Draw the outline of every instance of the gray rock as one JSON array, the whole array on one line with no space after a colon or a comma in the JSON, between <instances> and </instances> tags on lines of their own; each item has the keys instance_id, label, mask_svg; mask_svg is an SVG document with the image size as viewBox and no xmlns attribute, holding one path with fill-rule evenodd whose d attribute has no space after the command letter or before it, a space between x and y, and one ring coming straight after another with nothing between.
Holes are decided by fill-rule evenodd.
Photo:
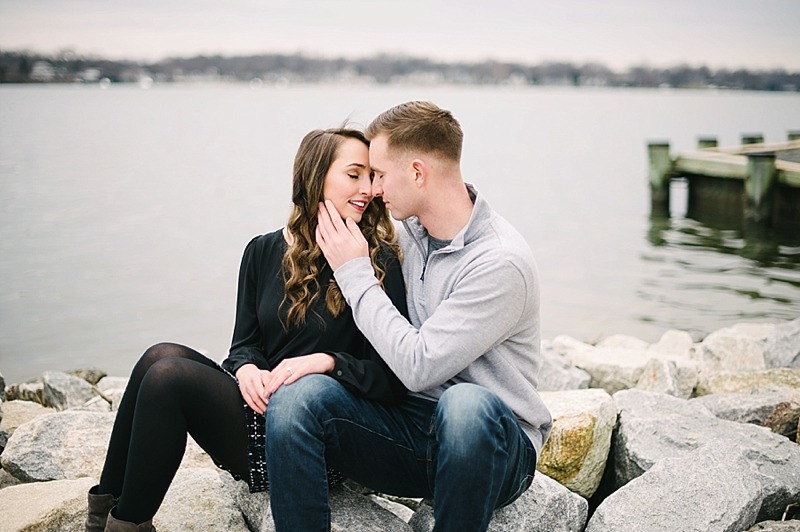
<instances>
[{"instance_id":1,"label":"gray rock","mask_svg":"<svg viewBox=\"0 0 800 532\"><path fill-rule=\"evenodd\" d=\"M719 419L701 405L662 394L627 389L612 396L618 408L618 428L614 436L615 479L618 488L640 476L664 458L679 458L705 445L730 445L734 448L741 448L750 465L752 477L760 482L763 492L763 503L758 517L763 520L779 517L787 505L800 497L800 446L762 427Z\"/></svg>"},{"instance_id":2,"label":"gray rock","mask_svg":"<svg viewBox=\"0 0 800 532\"><path fill-rule=\"evenodd\" d=\"M731 446L707 445L677 458L665 458L639 477L633 480L605 499L590 520L585 532L653 532L687 530L710 532L739 532L754 524L762 502L762 486L750 473L750 464L744 456L744 450Z\"/></svg>"},{"instance_id":3,"label":"gray rock","mask_svg":"<svg viewBox=\"0 0 800 532\"><path fill-rule=\"evenodd\" d=\"M651 358L644 367L642 373L637 382L635 387L642 390L666 394L677 397L688 398L691 394L684 394L681 390L678 374L677 366L674 361L662 360Z\"/></svg>"},{"instance_id":4,"label":"gray rock","mask_svg":"<svg viewBox=\"0 0 800 532\"><path fill-rule=\"evenodd\" d=\"M346 485L340 485L330 490L331 526L332 532L370 532L374 531L399 532L410 532L410 526L390 511L377 504L368 497L358 493ZM249 493L246 483L234 481L228 474L222 481L240 509L250 529L261 532L275 532L269 500L269 492Z\"/></svg>"},{"instance_id":5,"label":"gray rock","mask_svg":"<svg viewBox=\"0 0 800 532\"><path fill-rule=\"evenodd\" d=\"M619 348L637 351L646 351L650 345L643 340L632 336L620 334L615 334L604 338L595 345L598 347L613 349L619 349Z\"/></svg>"},{"instance_id":6,"label":"gray rock","mask_svg":"<svg viewBox=\"0 0 800 532\"><path fill-rule=\"evenodd\" d=\"M694 347L694 342L691 336L688 332L675 330L668 330L662 336L658 342L647 347L647 355L659 358L667 357L667 359L682 358L687 359L691 357Z\"/></svg>"},{"instance_id":7,"label":"gray rock","mask_svg":"<svg viewBox=\"0 0 800 532\"><path fill-rule=\"evenodd\" d=\"M37 532L83 530L86 513L88 489L93 485L92 479L62 480L14 485L0 490L0 530L4 532L18 531Z\"/></svg>"},{"instance_id":8,"label":"gray rock","mask_svg":"<svg viewBox=\"0 0 800 532\"><path fill-rule=\"evenodd\" d=\"M82 406L95 396L92 385L80 377L76 377L62 372L52 371L47 371L43 373L43 405L61 410L65 410L69 408Z\"/></svg>"},{"instance_id":9,"label":"gray rock","mask_svg":"<svg viewBox=\"0 0 800 532\"><path fill-rule=\"evenodd\" d=\"M591 376L590 388L604 388L610 395L624 389L633 388L640 377L647 360L643 355L644 350L625 347L596 347L574 339L568 336L563 335L555 338L552 345L555 352L566 358L569 363L585 371Z\"/></svg>"},{"instance_id":10,"label":"gray rock","mask_svg":"<svg viewBox=\"0 0 800 532\"><path fill-rule=\"evenodd\" d=\"M99 396L95 396L82 405L70 408L70 410L101 412L106 413L111 411L111 404L107 400Z\"/></svg>"},{"instance_id":11,"label":"gray rock","mask_svg":"<svg viewBox=\"0 0 800 532\"><path fill-rule=\"evenodd\" d=\"M739 393L727 394L713 394L691 399L690 403L699 404L706 408L719 418L742 423L749 423L765 427L792 440L795 436L800 415L800 390L785 389L773 392L750 394Z\"/></svg>"},{"instance_id":12,"label":"gray rock","mask_svg":"<svg viewBox=\"0 0 800 532\"><path fill-rule=\"evenodd\" d=\"M221 530L232 532L249 532L243 516L234 499L225 488L219 472L208 468L182 468L177 473L160 507L153 520L153 524L158 531L171 532Z\"/></svg>"},{"instance_id":13,"label":"gray rock","mask_svg":"<svg viewBox=\"0 0 800 532\"><path fill-rule=\"evenodd\" d=\"M15 477L25 482L38 482L51 480L72 479L89 476L99 478L102 467L114 417L112 413L104 413L73 411L66 411L40 416L17 428L10 438L0 460L4 468Z\"/></svg>"},{"instance_id":14,"label":"gray rock","mask_svg":"<svg viewBox=\"0 0 800 532\"><path fill-rule=\"evenodd\" d=\"M540 391L554 391L584 389L588 388L591 377L588 373L570 364L565 358L554 351L551 343L546 341L542 343L542 364L539 374L539 380L537 389Z\"/></svg>"},{"instance_id":15,"label":"gray rock","mask_svg":"<svg viewBox=\"0 0 800 532\"><path fill-rule=\"evenodd\" d=\"M764 352L765 363L768 368L781 367L791 367L800 368L800 317L790 322L777 325L771 334L767 337Z\"/></svg>"},{"instance_id":16,"label":"gray rock","mask_svg":"<svg viewBox=\"0 0 800 532\"><path fill-rule=\"evenodd\" d=\"M541 397L552 414L554 422L552 431L538 459L537 469L584 498L590 498L598 488L606 466L612 434L616 421L616 408L611 397L603 389L588 389L554 392L542 392Z\"/></svg>"},{"instance_id":17,"label":"gray rock","mask_svg":"<svg viewBox=\"0 0 800 532\"><path fill-rule=\"evenodd\" d=\"M100 380L97 385L98 392L101 393L104 398L111 403L111 411L117 411L119 407L119 404L123 396L129 380L128 378L108 376Z\"/></svg>"},{"instance_id":18,"label":"gray rock","mask_svg":"<svg viewBox=\"0 0 800 532\"><path fill-rule=\"evenodd\" d=\"M744 323L720 329L708 335L697 347L694 351L694 358L701 364L701 373L706 375L721 371L758 371L766 368L764 355L767 337L773 332L775 324L753 324Z\"/></svg>"},{"instance_id":19,"label":"gray rock","mask_svg":"<svg viewBox=\"0 0 800 532\"><path fill-rule=\"evenodd\" d=\"M800 368L772 368L767 370L742 372L722 371L701 378L697 386L696 395L701 396L710 394L733 393L763 393L788 389L793 390L800 390Z\"/></svg>"},{"instance_id":20,"label":"gray rock","mask_svg":"<svg viewBox=\"0 0 800 532\"><path fill-rule=\"evenodd\" d=\"M72 370L66 373L70 375L78 377L86 381L91 385L95 385L103 378L107 375L104 371L99 369L93 368L87 368L83 369Z\"/></svg>"},{"instance_id":21,"label":"gray rock","mask_svg":"<svg viewBox=\"0 0 800 532\"><path fill-rule=\"evenodd\" d=\"M37 403L19 400L15 400L4 403L4 416L0 424L0 448L5 447L9 438L18 427L34 419L39 416L55 412L54 409L44 407Z\"/></svg>"},{"instance_id":22,"label":"gray rock","mask_svg":"<svg viewBox=\"0 0 800 532\"><path fill-rule=\"evenodd\" d=\"M39 404L43 404L43 382L35 382L31 383L10 384L5 390L5 397L6 401L19 400L34 402Z\"/></svg>"},{"instance_id":23,"label":"gray rock","mask_svg":"<svg viewBox=\"0 0 800 532\"><path fill-rule=\"evenodd\" d=\"M766 521L758 523L747 530L747 532L800 532L800 520L792 520L790 521Z\"/></svg>"},{"instance_id":24,"label":"gray rock","mask_svg":"<svg viewBox=\"0 0 800 532\"><path fill-rule=\"evenodd\" d=\"M0 373L0 392L3 392L3 393L0 393L0 399L1 401L4 396L4 391L5 391L6 383L3 375L1 371Z\"/></svg>"},{"instance_id":25,"label":"gray rock","mask_svg":"<svg viewBox=\"0 0 800 532\"><path fill-rule=\"evenodd\" d=\"M588 502L545 475L537 472L531 487L510 505L496 510L488 528L488 532L513 532L533 530L540 532L583 532L588 513ZM434 526L433 511L429 501L424 501L409 522L414 532L431 532Z\"/></svg>"},{"instance_id":26,"label":"gray rock","mask_svg":"<svg viewBox=\"0 0 800 532\"><path fill-rule=\"evenodd\" d=\"M11 475L11 474L4 470L5 469L0 468L0 490L1 490L9 486L17 485L22 482Z\"/></svg>"}]
</instances>

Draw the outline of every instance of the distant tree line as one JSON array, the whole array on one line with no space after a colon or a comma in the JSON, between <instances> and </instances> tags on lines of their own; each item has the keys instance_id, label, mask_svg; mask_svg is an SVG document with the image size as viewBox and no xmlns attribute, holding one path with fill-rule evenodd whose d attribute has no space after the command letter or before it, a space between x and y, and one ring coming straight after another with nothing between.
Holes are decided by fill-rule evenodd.
<instances>
[{"instance_id":1,"label":"distant tree line","mask_svg":"<svg viewBox=\"0 0 800 532\"><path fill-rule=\"evenodd\" d=\"M227 57L221 55L166 59L151 63L86 57L67 51L52 55L0 50L0 83L134 82L243 81L253 83L359 82L363 83L494 84L632 87L715 88L742 90L777 91L800 91L800 73L777 69L763 71L719 69L682 65L666 68L635 66L623 72L616 72L601 64L594 63L578 64L563 62L547 62L536 65L497 61L465 62L440 62L422 58L388 55L357 59L312 57L300 54L269 54Z\"/></svg>"}]
</instances>

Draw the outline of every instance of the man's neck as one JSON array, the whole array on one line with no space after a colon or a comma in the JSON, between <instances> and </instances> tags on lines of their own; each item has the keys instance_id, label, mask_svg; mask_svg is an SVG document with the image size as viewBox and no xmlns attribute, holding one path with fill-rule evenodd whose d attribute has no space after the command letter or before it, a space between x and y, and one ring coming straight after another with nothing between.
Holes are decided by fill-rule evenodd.
<instances>
[{"instance_id":1,"label":"man's neck","mask_svg":"<svg viewBox=\"0 0 800 532\"><path fill-rule=\"evenodd\" d=\"M435 191L428 191L429 196L427 208L418 215L419 221L425 228L430 236L442 240L452 240L468 223L474 206L464 183L459 180L445 186L440 187Z\"/></svg>"}]
</instances>

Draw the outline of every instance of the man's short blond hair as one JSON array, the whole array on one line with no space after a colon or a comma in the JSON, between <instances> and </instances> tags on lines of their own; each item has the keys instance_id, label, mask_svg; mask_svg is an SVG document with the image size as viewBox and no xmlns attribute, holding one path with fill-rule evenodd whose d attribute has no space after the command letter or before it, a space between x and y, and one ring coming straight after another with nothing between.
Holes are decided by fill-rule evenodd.
<instances>
[{"instance_id":1,"label":"man's short blond hair","mask_svg":"<svg viewBox=\"0 0 800 532\"><path fill-rule=\"evenodd\" d=\"M366 129L366 136L371 139L383 134L387 136L387 145L393 153L414 152L431 153L457 163L460 161L463 139L463 134L460 124L449 111L440 108L431 102L423 101L411 101L393 107L376 117Z\"/></svg>"}]
</instances>

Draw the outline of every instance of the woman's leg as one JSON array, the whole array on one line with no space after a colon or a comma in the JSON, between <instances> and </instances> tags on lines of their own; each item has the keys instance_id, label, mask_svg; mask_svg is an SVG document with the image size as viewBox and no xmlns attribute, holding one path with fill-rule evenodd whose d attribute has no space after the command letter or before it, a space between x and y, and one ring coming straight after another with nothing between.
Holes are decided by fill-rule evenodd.
<instances>
[{"instance_id":1,"label":"woman's leg","mask_svg":"<svg viewBox=\"0 0 800 532\"><path fill-rule=\"evenodd\" d=\"M136 523L151 519L160 505L183 457L188 432L219 463L223 464L233 472L246 478L248 474L247 449L247 436L242 399L235 381L204 356L186 347L173 344L159 344L146 352L135 367L119 409L111 439L99 491L121 496L114 513L117 518Z\"/></svg>"}]
</instances>

